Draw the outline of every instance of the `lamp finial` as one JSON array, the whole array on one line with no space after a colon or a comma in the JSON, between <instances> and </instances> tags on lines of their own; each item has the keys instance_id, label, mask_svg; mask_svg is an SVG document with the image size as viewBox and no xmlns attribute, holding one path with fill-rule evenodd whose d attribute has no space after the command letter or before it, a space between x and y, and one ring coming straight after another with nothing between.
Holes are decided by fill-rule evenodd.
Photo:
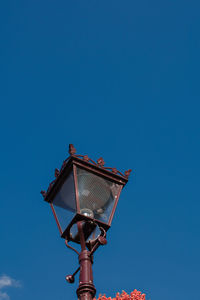
<instances>
[{"instance_id":1,"label":"lamp finial","mask_svg":"<svg viewBox=\"0 0 200 300\"><path fill-rule=\"evenodd\" d=\"M76 152L76 150L74 146L72 145L74 144L69 144L69 153L70 155L74 155Z\"/></svg>"}]
</instances>

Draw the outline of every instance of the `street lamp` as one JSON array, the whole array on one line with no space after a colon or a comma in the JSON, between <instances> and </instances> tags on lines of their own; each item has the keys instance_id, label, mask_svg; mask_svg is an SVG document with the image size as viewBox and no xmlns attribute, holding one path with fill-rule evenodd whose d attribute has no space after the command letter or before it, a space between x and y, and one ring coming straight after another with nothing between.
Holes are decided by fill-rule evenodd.
<instances>
[{"instance_id":1,"label":"street lamp","mask_svg":"<svg viewBox=\"0 0 200 300\"><path fill-rule=\"evenodd\" d=\"M41 191L45 201L49 202L59 230L61 237L65 239L66 246L75 251L79 256L80 267L73 274L66 277L68 282L73 283L75 274L80 270L80 275L79 286L77 290L78 299L83 300L92 300L96 292L93 282L92 270L93 254L99 246L107 244L106 237L106 231L110 228L120 194L122 189L128 181L128 177L131 171L130 169L123 174L115 168L110 168L104 167L104 162L103 158L98 159L97 163L91 159L86 155L77 155L74 146L70 143L69 150L70 156L64 161L60 170L55 169L55 179L49 185L47 192ZM81 251L80 253L69 244L70 241L81 245Z\"/></svg>"}]
</instances>

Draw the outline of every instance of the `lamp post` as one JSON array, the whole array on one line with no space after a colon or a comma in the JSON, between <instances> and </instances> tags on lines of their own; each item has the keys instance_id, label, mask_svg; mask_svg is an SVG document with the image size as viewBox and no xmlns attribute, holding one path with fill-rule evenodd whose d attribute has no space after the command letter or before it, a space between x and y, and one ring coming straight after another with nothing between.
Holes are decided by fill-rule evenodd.
<instances>
[{"instance_id":1,"label":"lamp post","mask_svg":"<svg viewBox=\"0 0 200 300\"><path fill-rule=\"evenodd\" d=\"M93 255L99 246L107 244L106 235L106 231L110 228L119 197L122 189L128 181L128 177L131 171L130 169L123 174L115 168L110 168L104 167L104 161L102 157L95 162L86 155L77 155L74 147L71 143L69 146L69 157L63 163L60 170L55 169L55 178L50 184L47 191L40 191L44 198L50 205L58 227L61 237L65 239L66 246L74 251L78 254L80 267L71 275L66 276L66 280L73 284L75 275L80 271L79 284L77 291L78 300L91 300L95 297L96 290L93 283L92 265L93 261ZM69 244L69 242L80 244L81 248L80 252Z\"/></svg>"}]
</instances>

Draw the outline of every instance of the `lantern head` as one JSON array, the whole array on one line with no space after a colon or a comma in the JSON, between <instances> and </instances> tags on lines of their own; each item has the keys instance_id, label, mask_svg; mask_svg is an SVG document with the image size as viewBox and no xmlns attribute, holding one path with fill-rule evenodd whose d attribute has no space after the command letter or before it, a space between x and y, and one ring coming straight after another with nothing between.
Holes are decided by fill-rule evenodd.
<instances>
[{"instance_id":1,"label":"lantern head","mask_svg":"<svg viewBox=\"0 0 200 300\"><path fill-rule=\"evenodd\" d=\"M43 191L41 192L45 201L49 202L58 226L61 236L69 241L71 240L75 242L80 243L79 235L77 231L76 223L79 221L83 221L83 230L86 242L87 241L95 238L98 233L98 227L103 228L106 232L110 227L121 191L127 182L131 170L125 172L125 176L114 168L108 168L104 167L104 162L101 157L97 162L97 163L85 156L74 154L77 152L71 143L69 149L70 156L64 161L60 171L56 168L55 173L55 179L49 186L47 192Z\"/></svg>"}]
</instances>

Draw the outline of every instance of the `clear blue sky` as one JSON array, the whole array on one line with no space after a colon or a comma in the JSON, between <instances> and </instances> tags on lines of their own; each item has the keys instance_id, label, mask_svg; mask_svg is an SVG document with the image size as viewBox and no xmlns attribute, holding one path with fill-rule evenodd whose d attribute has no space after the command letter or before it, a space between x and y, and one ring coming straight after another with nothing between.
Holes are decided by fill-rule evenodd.
<instances>
[{"instance_id":1,"label":"clear blue sky","mask_svg":"<svg viewBox=\"0 0 200 300\"><path fill-rule=\"evenodd\" d=\"M7 0L0 3L0 87L1 106L0 111L1 148L0 165L1 198L0 207L0 276L4 274L21 282L22 288L0 289L9 295L11 300L27 300L44 299L53 300L76 299L75 291L78 284L70 285L65 282L65 276L73 272L78 264L76 255L69 251L60 237L50 209L43 201L40 190L45 189L53 178L55 167L59 167L68 154L68 144L73 143L80 154L87 154L95 160L102 155L108 166L116 167L121 170L134 169L129 182L123 191L111 229L108 233L108 245L95 253L94 280L98 293L105 293L110 296L123 289L129 292L135 288L147 294L147 300L199 300L200 256L200 193L199 189L200 173L200 119L200 2L192 0L146 1L120 0L100 1Z\"/></svg>"}]
</instances>

